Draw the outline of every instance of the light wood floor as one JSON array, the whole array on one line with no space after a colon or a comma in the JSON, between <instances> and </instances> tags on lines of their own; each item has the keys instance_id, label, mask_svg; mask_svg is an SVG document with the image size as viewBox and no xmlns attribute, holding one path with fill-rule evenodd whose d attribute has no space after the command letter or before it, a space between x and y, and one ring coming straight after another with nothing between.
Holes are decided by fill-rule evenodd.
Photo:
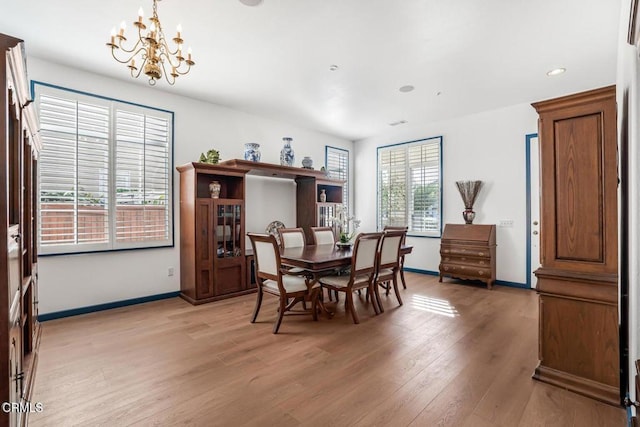
<instances>
[{"instance_id":1,"label":"light wood floor","mask_svg":"<svg viewBox=\"0 0 640 427\"><path fill-rule=\"evenodd\" d=\"M31 414L29 426L163 426L186 425L211 426L375 426L562 426L625 426L625 411L530 379L537 362L537 295L532 291L497 286L490 292L481 285L463 284L447 279L441 285L435 277L408 273L408 289L401 292L406 304L398 308L394 297L383 298L386 312L374 317L372 308L361 302L357 305L362 324L354 325L340 303L335 318L312 322L309 315L285 317L278 336L271 333L276 307L274 298L266 295L257 324L249 324L255 294L194 307L178 298L63 319L44 323L39 363L33 400L44 404L44 412Z\"/></svg>"}]
</instances>

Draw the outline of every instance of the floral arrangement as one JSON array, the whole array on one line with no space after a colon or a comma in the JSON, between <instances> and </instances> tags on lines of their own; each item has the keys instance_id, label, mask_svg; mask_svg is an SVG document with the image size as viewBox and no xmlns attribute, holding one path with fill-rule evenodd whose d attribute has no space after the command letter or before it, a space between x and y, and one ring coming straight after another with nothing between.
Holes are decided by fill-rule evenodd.
<instances>
[{"instance_id":1,"label":"floral arrangement","mask_svg":"<svg viewBox=\"0 0 640 427\"><path fill-rule=\"evenodd\" d=\"M359 228L361 221L357 219L353 216L349 216L344 206L340 204L336 206L336 216L331 219L340 243L348 243L355 237L357 228Z\"/></svg>"}]
</instances>

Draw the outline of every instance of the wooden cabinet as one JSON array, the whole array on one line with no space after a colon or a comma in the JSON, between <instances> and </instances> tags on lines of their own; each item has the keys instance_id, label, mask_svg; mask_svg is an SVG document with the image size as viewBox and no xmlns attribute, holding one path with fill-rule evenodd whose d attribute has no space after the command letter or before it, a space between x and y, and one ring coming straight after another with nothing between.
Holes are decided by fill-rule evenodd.
<instances>
[{"instance_id":1,"label":"wooden cabinet","mask_svg":"<svg viewBox=\"0 0 640 427\"><path fill-rule=\"evenodd\" d=\"M246 279L244 203L246 169L196 163L192 163L178 167L180 174L180 199L181 297L194 304L198 304L250 292ZM209 192L209 185L213 180L221 184L220 197L212 198Z\"/></svg>"},{"instance_id":2,"label":"wooden cabinet","mask_svg":"<svg viewBox=\"0 0 640 427\"><path fill-rule=\"evenodd\" d=\"M343 204L343 185L342 181L333 180L310 176L312 177L300 177L296 178L297 187L296 198L297 227L302 227L305 231L307 241L313 241L310 227L316 226L329 227L333 225L333 220L337 215L338 205ZM322 202L322 194L326 198Z\"/></svg>"},{"instance_id":3,"label":"wooden cabinet","mask_svg":"<svg viewBox=\"0 0 640 427\"><path fill-rule=\"evenodd\" d=\"M442 282L442 278L446 276L464 279L478 280L486 283L488 288L491 289L496 277L496 232L495 225L451 224L446 224L442 235L440 252L441 258L439 269L439 281Z\"/></svg>"},{"instance_id":4,"label":"wooden cabinet","mask_svg":"<svg viewBox=\"0 0 640 427\"><path fill-rule=\"evenodd\" d=\"M327 178L324 172L280 165L233 159L214 165L199 163L190 163L176 168L180 173L180 199L181 297L194 304L203 303L255 291L256 287L252 279L253 257L245 252L245 175L250 173L255 175L296 180L296 199L297 227L302 227L307 234L307 240L311 241L310 226L331 225L331 220L335 215L337 205L342 203L342 192L343 182ZM208 185L213 181L218 181L221 185L219 198L211 198ZM327 197L325 202L319 202L323 190Z\"/></svg>"},{"instance_id":5,"label":"wooden cabinet","mask_svg":"<svg viewBox=\"0 0 640 427\"><path fill-rule=\"evenodd\" d=\"M307 241L313 241L310 226L332 226L331 218L335 217L337 206L343 203L343 189L344 181L328 178L324 171L277 165L266 163L246 161L237 159L220 162L220 166L238 168L248 170L248 174L273 178L289 179L296 181L296 226L304 229ZM326 196L325 202L320 202L323 190Z\"/></svg>"},{"instance_id":6,"label":"wooden cabinet","mask_svg":"<svg viewBox=\"0 0 640 427\"><path fill-rule=\"evenodd\" d=\"M37 320L37 290L36 185L37 155L39 150L38 123L30 99L23 44L21 40L0 34L0 45L5 58L0 62L0 77L4 83L0 96L0 161L5 172L0 182L0 240L7 243L0 246L0 273L2 277L0 297L0 402L17 405L10 410L0 410L0 426L26 425L29 410L33 408L30 403L37 360L40 330Z\"/></svg>"},{"instance_id":7,"label":"wooden cabinet","mask_svg":"<svg viewBox=\"0 0 640 427\"><path fill-rule=\"evenodd\" d=\"M534 378L616 405L621 403L618 316L617 159L615 86L532 104L539 114L541 184L541 267L536 271L540 310L539 323L539 364L535 371Z\"/></svg>"}]
</instances>

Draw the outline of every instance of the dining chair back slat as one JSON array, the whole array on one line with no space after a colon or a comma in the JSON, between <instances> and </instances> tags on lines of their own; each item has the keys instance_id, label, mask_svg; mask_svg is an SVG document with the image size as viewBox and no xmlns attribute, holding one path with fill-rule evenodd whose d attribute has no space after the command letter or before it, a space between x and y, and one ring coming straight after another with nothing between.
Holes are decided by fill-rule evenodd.
<instances>
[{"instance_id":1,"label":"dining chair back slat","mask_svg":"<svg viewBox=\"0 0 640 427\"><path fill-rule=\"evenodd\" d=\"M283 228L278 230L280 237L280 244L283 249L287 248L300 247L306 246L306 241L304 231L302 228Z\"/></svg>"},{"instance_id":2,"label":"dining chair back slat","mask_svg":"<svg viewBox=\"0 0 640 427\"><path fill-rule=\"evenodd\" d=\"M335 244L335 237L332 227L311 227L312 235L314 239L313 244L317 245L328 244Z\"/></svg>"},{"instance_id":3,"label":"dining chair back slat","mask_svg":"<svg viewBox=\"0 0 640 427\"><path fill-rule=\"evenodd\" d=\"M357 239L354 248L352 267L353 265L352 274L362 274L371 271L375 266L376 255L380 238L377 239L373 238L365 238Z\"/></svg>"},{"instance_id":4,"label":"dining chair back slat","mask_svg":"<svg viewBox=\"0 0 640 427\"><path fill-rule=\"evenodd\" d=\"M397 232L388 232L383 236L381 244L380 255L379 268L387 268L391 266L397 267L399 263L400 254L400 249L404 235L404 232L395 231Z\"/></svg>"},{"instance_id":5,"label":"dining chair back slat","mask_svg":"<svg viewBox=\"0 0 640 427\"><path fill-rule=\"evenodd\" d=\"M258 274L264 274L268 275L268 278L272 280L277 280L279 272L278 265L278 252L274 248L272 242L260 241L254 241L254 250Z\"/></svg>"},{"instance_id":6,"label":"dining chair back slat","mask_svg":"<svg viewBox=\"0 0 640 427\"><path fill-rule=\"evenodd\" d=\"M404 232L401 244L403 246L406 242L406 238L408 230L408 226L385 226L383 230L384 232L391 231L400 231ZM404 275L404 270L403 270L405 258L403 254L400 258L399 272L402 284L404 289L406 289L406 283Z\"/></svg>"},{"instance_id":7,"label":"dining chair back slat","mask_svg":"<svg viewBox=\"0 0 640 427\"><path fill-rule=\"evenodd\" d=\"M381 285L386 291L387 296L392 285L399 305L403 304L397 285L397 278L398 272L401 266L401 248L406 232L402 230L393 230L391 231L385 231L380 244L380 249L378 253L377 267L374 287L376 299L381 312L384 312L384 308L381 303L379 288Z\"/></svg>"}]
</instances>

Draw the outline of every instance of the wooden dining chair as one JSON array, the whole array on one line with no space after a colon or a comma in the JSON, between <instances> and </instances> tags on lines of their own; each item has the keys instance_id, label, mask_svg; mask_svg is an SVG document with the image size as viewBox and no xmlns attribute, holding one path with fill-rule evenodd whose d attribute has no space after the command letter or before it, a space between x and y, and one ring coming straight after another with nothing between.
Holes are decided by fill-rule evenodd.
<instances>
[{"instance_id":1,"label":"wooden dining chair","mask_svg":"<svg viewBox=\"0 0 640 427\"><path fill-rule=\"evenodd\" d=\"M400 251L405 233L404 231L395 230L384 232L377 255L376 272L374 283L375 296L380 312L384 312L384 308L381 303L379 288L382 287L387 291L386 294L389 295L389 290L392 284L399 306L403 304L398 288L397 281L398 271L401 264L401 258Z\"/></svg>"},{"instance_id":2,"label":"wooden dining chair","mask_svg":"<svg viewBox=\"0 0 640 427\"><path fill-rule=\"evenodd\" d=\"M329 227L310 227L312 232L313 242L312 244L316 245L329 244L335 244L335 236L333 228ZM328 297L331 302L333 297L331 292L332 291L328 290ZM338 292L335 292L336 301L339 301L339 296ZM340 273L344 274L344 272L338 270L333 273Z\"/></svg>"},{"instance_id":3,"label":"wooden dining chair","mask_svg":"<svg viewBox=\"0 0 640 427\"><path fill-rule=\"evenodd\" d=\"M273 334L277 333L285 313L290 311L299 302L311 299L312 309L304 312L312 314L313 320L317 320L317 300L321 284L315 283L309 290L308 281L305 277L294 275L284 274L282 267L279 248L275 236L266 234L247 233L252 245L255 259L255 276L258 290L256 303L251 321L251 323L255 323L262 303L263 294L266 293L279 297L279 303L278 316L273 328Z\"/></svg>"},{"instance_id":4,"label":"wooden dining chair","mask_svg":"<svg viewBox=\"0 0 640 427\"><path fill-rule=\"evenodd\" d=\"M370 295L374 295L374 282L376 270L377 254L382 233L362 233L357 236L354 244L351 263L351 270L349 275L334 275L324 276L319 279L323 287L338 292L345 292L345 309L351 312L354 323L358 325L359 319L353 301L353 292L362 289L366 289ZM375 313L379 315L379 310L376 299L372 298L372 303Z\"/></svg>"},{"instance_id":5,"label":"wooden dining chair","mask_svg":"<svg viewBox=\"0 0 640 427\"><path fill-rule=\"evenodd\" d=\"M382 231L404 231L404 236L401 245L404 245L406 241L406 234L408 230L408 226L385 226ZM399 272L402 284L404 289L406 289L406 283L404 275L404 261L405 257L403 254L400 259L400 263Z\"/></svg>"},{"instance_id":6,"label":"wooden dining chair","mask_svg":"<svg viewBox=\"0 0 640 427\"><path fill-rule=\"evenodd\" d=\"M333 229L330 227L310 227L312 234L313 240L312 244L316 245L329 244L335 244L335 237Z\"/></svg>"},{"instance_id":7,"label":"wooden dining chair","mask_svg":"<svg viewBox=\"0 0 640 427\"><path fill-rule=\"evenodd\" d=\"M303 228L279 228L278 230L279 240L279 245L281 249L306 246L306 240ZM297 267L283 266L287 274L292 274L306 276L310 276L309 272L301 268ZM306 302L303 300L303 309L306 309Z\"/></svg>"}]
</instances>

